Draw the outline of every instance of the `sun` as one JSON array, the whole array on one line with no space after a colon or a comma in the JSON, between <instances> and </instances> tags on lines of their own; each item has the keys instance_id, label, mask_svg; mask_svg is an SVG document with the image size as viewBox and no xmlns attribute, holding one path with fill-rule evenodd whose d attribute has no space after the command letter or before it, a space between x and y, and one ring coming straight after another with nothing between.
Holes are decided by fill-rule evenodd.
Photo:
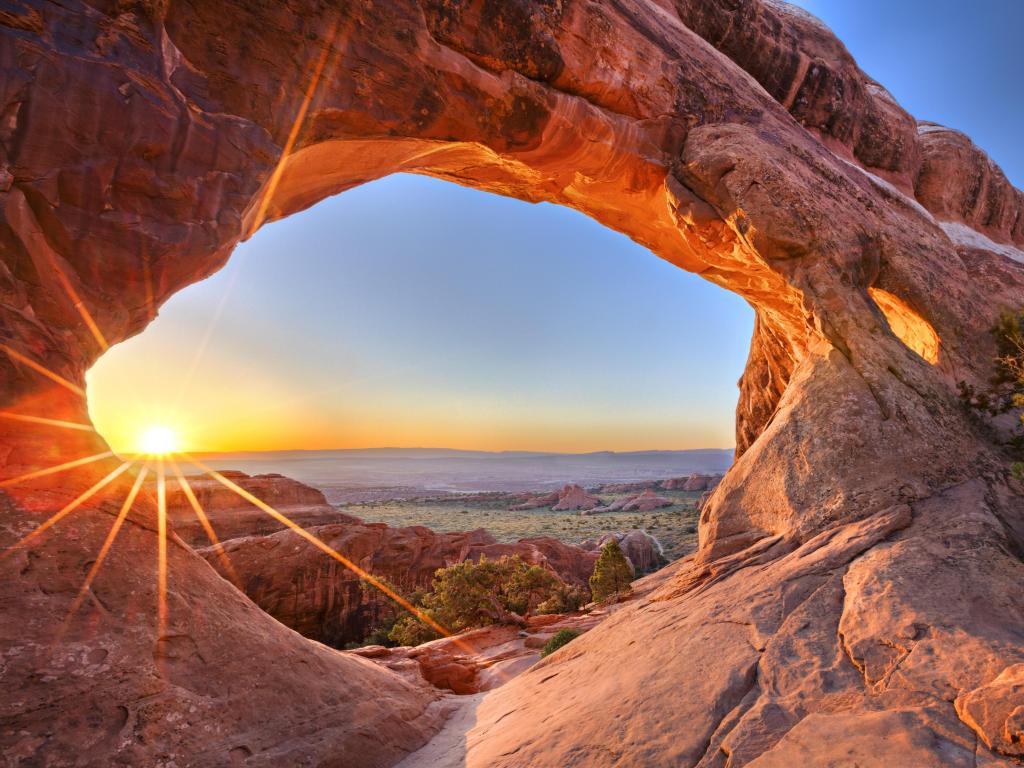
<instances>
[{"instance_id":1,"label":"sun","mask_svg":"<svg viewBox=\"0 0 1024 768\"><path fill-rule=\"evenodd\" d=\"M170 427L154 425L146 429L140 436L139 446L142 453L157 455L164 455L175 452L178 448L177 434Z\"/></svg>"}]
</instances>

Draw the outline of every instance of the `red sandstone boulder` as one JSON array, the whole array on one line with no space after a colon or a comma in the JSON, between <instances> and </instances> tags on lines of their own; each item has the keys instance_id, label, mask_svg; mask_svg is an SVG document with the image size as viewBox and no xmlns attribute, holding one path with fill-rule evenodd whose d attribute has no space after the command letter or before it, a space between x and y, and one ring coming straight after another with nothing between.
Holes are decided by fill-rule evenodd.
<instances>
[{"instance_id":1,"label":"red sandstone boulder","mask_svg":"<svg viewBox=\"0 0 1024 768\"><path fill-rule=\"evenodd\" d=\"M658 495L649 489L642 493L628 500L622 507L622 511L628 512L632 511L643 512L647 512L659 508L670 506L674 503L672 499Z\"/></svg>"},{"instance_id":2,"label":"red sandstone boulder","mask_svg":"<svg viewBox=\"0 0 1024 768\"><path fill-rule=\"evenodd\" d=\"M571 484L566 486L559 492L558 501L552 508L553 511L567 511L591 509L601 504L601 500L589 493L579 485Z\"/></svg>"},{"instance_id":3,"label":"red sandstone boulder","mask_svg":"<svg viewBox=\"0 0 1024 768\"><path fill-rule=\"evenodd\" d=\"M659 496L652 490L648 488L641 493L633 496L626 496L607 505L595 507L588 510L582 510L578 513L583 516L619 511L630 512L628 511L647 512L660 507L671 506L675 501L665 497Z\"/></svg>"},{"instance_id":4,"label":"red sandstone boulder","mask_svg":"<svg viewBox=\"0 0 1024 768\"><path fill-rule=\"evenodd\" d=\"M577 484L567 484L561 490L531 498L524 502L511 507L512 510L519 511L545 507L549 507L554 511L568 511L584 509L591 509L600 505L602 501Z\"/></svg>"}]
</instances>

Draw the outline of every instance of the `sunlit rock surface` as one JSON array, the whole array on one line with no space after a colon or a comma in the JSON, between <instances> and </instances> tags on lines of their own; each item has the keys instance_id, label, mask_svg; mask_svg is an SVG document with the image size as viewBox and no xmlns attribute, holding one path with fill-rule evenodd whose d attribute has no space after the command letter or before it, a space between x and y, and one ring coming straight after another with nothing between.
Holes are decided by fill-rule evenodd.
<instances>
[{"instance_id":1,"label":"sunlit rock surface","mask_svg":"<svg viewBox=\"0 0 1024 768\"><path fill-rule=\"evenodd\" d=\"M510 507L515 511L543 508L549 508L554 511L572 511L593 509L601 504L601 500L576 483L571 483L556 491L532 497L521 503Z\"/></svg>"},{"instance_id":2,"label":"sunlit rock surface","mask_svg":"<svg viewBox=\"0 0 1024 768\"><path fill-rule=\"evenodd\" d=\"M357 518L342 513L329 504L321 491L279 474L266 474L251 476L239 471L223 471L224 475L245 490L286 515L292 521L305 528L330 524L359 522ZM206 475L185 477L189 491L204 512L220 541L246 536L264 536L286 529L285 525L216 480ZM166 499L168 520L175 533L194 548L213 544L205 527L199 519L181 481L174 477L167 484ZM149 480L150 493L155 492L155 480Z\"/></svg>"},{"instance_id":3,"label":"sunlit rock surface","mask_svg":"<svg viewBox=\"0 0 1024 768\"><path fill-rule=\"evenodd\" d=\"M146 3L16 0L0 14L0 340L0 390L5 411L87 425L83 375L107 346L142 330L170 294L211 273L260 225L388 172L415 171L519 198L569 205L749 301L757 316L737 410L737 462L702 507L698 555L672 567L661 583L555 655L487 695L457 733L464 766L756 765L1000 765L1019 752L1015 680L1024 657L1024 510L1005 458L956 400L956 382L985 385L995 352L988 331L1000 311L1024 304L1021 195L967 138L910 117L817 20L776 0L434 1L264 4L231 0ZM1 562L0 749L15 764L388 766L420 746L443 724L436 690L371 661L334 653L272 621L183 544L168 545L166 612L157 603L158 524L149 495L143 494L76 614L68 614L131 484L131 469ZM0 501L0 546L10 547L119 466L111 457L5 486ZM106 450L101 438L80 428L0 419L1 477L11 479ZM934 361L906 345L868 289L891 294L938 338Z\"/></svg>"},{"instance_id":4,"label":"sunlit rock surface","mask_svg":"<svg viewBox=\"0 0 1024 768\"><path fill-rule=\"evenodd\" d=\"M584 515L618 511L628 512L633 511L644 513L660 508L670 506L675 503L672 499L658 495L649 488L634 496L626 496L606 505L581 510L579 514Z\"/></svg>"}]
</instances>

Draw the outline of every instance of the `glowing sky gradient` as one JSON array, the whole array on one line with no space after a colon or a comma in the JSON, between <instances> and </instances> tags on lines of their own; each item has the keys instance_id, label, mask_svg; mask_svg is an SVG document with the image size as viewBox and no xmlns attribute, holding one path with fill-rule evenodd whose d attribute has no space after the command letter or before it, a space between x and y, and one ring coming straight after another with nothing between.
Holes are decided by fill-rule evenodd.
<instances>
[{"instance_id":1,"label":"glowing sky gradient","mask_svg":"<svg viewBox=\"0 0 1024 768\"><path fill-rule=\"evenodd\" d=\"M90 373L91 408L98 428L118 449L132 448L140 422L182 425L181 445L198 450L364 447L385 445L569 451L731 446L737 380L745 360L753 314L744 301L661 260L642 247L569 209L505 199L425 177L395 176L360 187L264 229L240 247L224 271L170 299L146 333L115 347ZM186 372L223 299L206 351L189 381Z\"/></svg>"},{"instance_id":2,"label":"glowing sky gradient","mask_svg":"<svg viewBox=\"0 0 1024 768\"><path fill-rule=\"evenodd\" d=\"M567 209L508 200L424 177L396 176L366 185L264 229L240 247L224 271L170 299L146 333L114 347L89 373L90 406L96 425L117 451L136 450L140 434L152 423L172 425L186 450L243 450L406 446L575 451L727 447L733 445L733 410L752 325L752 311L743 301L658 259L633 242ZM1014 36L1024 20L1024 3L987 3L806 0L802 4L833 27L864 68L916 115L963 129L996 158L1019 187L1024 176L1018 133L1024 117L1015 79L1024 61Z\"/></svg>"}]
</instances>

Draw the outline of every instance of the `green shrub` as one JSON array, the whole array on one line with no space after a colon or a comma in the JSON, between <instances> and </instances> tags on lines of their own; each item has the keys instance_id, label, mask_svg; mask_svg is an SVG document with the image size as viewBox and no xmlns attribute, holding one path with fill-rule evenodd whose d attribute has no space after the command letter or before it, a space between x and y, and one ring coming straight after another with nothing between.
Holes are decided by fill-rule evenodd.
<instances>
[{"instance_id":1,"label":"green shrub","mask_svg":"<svg viewBox=\"0 0 1024 768\"><path fill-rule=\"evenodd\" d=\"M1015 312L1003 312L992 331L997 350L994 373L990 380L988 389L982 392L962 381L958 384L961 399L975 411L995 416L1024 407L1024 309ZM1012 476L1024 483L1024 414L1020 416L1021 423L1004 444L1014 462L1010 466Z\"/></svg>"},{"instance_id":2,"label":"green shrub","mask_svg":"<svg viewBox=\"0 0 1024 768\"><path fill-rule=\"evenodd\" d=\"M441 636L432 628L412 614L408 614L399 618L388 633L388 637L394 644L404 646L414 646L437 639Z\"/></svg>"},{"instance_id":3,"label":"green shrub","mask_svg":"<svg viewBox=\"0 0 1024 768\"><path fill-rule=\"evenodd\" d=\"M557 587L549 598L538 604L535 613L540 614L558 614L569 613L577 611L590 600L589 591L582 587L574 585L562 585Z\"/></svg>"},{"instance_id":4,"label":"green shrub","mask_svg":"<svg viewBox=\"0 0 1024 768\"><path fill-rule=\"evenodd\" d=\"M546 643L541 652L541 657L545 657L570 642L581 634L579 631L572 629L563 629L558 632Z\"/></svg>"},{"instance_id":5,"label":"green shrub","mask_svg":"<svg viewBox=\"0 0 1024 768\"><path fill-rule=\"evenodd\" d=\"M589 582L593 601L600 602L613 595L624 594L631 591L631 582L634 577L633 568L623 553L617 540L613 538L602 547Z\"/></svg>"},{"instance_id":6,"label":"green shrub","mask_svg":"<svg viewBox=\"0 0 1024 768\"><path fill-rule=\"evenodd\" d=\"M436 571L431 591L420 598L417 606L433 620L453 633L494 624L525 624L524 617L536 612L540 606L558 601L560 592L565 586L557 576L541 567L524 562L519 556L505 557L495 560L482 559L478 562L466 561ZM389 639L403 645L415 645L437 638L437 633L414 616L409 614L397 621L389 634Z\"/></svg>"}]
</instances>

